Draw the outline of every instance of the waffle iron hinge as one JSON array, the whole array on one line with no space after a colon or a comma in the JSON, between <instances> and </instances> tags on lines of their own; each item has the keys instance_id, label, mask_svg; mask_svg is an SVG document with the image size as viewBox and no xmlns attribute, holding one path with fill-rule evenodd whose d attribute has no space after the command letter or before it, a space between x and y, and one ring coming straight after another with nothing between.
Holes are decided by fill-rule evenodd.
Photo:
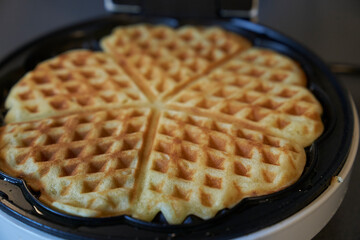
<instances>
[{"instance_id":1,"label":"waffle iron hinge","mask_svg":"<svg viewBox=\"0 0 360 240\"><path fill-rule=\"evenodd\" d=\"M147 16L156 16L182 18L210 18L214 19L225 18L238 18L249 19L253 21L257 21L258 11L258 0L183 0L153 0L149 1L143 0L104 0L104 5L106 10L113 13L131 14Z\"/></svg>"}]
</instances>

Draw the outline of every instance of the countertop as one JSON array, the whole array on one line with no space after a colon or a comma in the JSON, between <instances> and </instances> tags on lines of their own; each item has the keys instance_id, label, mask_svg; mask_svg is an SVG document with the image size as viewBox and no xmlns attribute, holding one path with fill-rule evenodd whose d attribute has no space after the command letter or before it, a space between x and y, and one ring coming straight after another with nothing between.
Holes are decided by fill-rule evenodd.
<instances>
[{"instance_id":1,"label":"countertop","mask_svg":"<svg viewBox=\"0 0 360 240\"><path fill-rule=\"evenodd\" d=\"M259 15L259 23L275 29L296 40L318 55L327 63L350 63L360 66L360 1L354 0L339 1L335 0L295 0L291 1L283 0L272 1L268 0L260 0ZM103 1L97 0L89 0L85 1L77 0L47 1L36 0L28 1L15 0L11 1L0 0L0 60L10 53L24 44L36 38L59 28L98 17L106 15L103 5ZM355 163L348 191L339 209L330 221L314 239L318 240L325 239L360 239L360 189L357 185L360 181L360 157L358 153ZM349 91L353 97L358 111L360 106L360 75L338 75L338 79Z\"/></svg>"}]
</instances>

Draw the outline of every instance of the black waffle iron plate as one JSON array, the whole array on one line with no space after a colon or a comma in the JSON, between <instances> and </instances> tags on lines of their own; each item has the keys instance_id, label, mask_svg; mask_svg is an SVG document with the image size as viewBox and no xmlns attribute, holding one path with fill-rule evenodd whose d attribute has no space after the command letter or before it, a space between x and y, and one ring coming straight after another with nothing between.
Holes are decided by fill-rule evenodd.
<instances>
[{"instance_id":1,"label":"black waffle iron plate","mask_svg":"<svg viewBox=\"0 0 360 240\"><path fill-rule=\"evenodd\" d=\"M53 211L38 201L36 193L32 193L23 181L9 176L0 171L0 207L2 211L28 225L56 236L68 239L116 239L120 238L159 239L185 238L189 239L210 238L234 238L249 234L282 221L305 207L322 193L329 185L331 180L341 169L347 158L353 134L354 126L353 113L351 108L349 96L322 61L312 53L298 43L279 33L266 27L244 20L236 19L224 21L216 20L179 20L171 18L155 18L113 15L62 29L34 41L19 49L0 63L0 79L1 103L3 103L10 88L27 72L33 69L37 63L71 49L81 48L96 50L100 50L99 43L100 38L110 33L115 26L141 23L163 24L176 27L186 24L199 25L217 25L246 37L256 46L272 49L288 56L300 63L308 78L308 87L321 103L324 110L322 118L325 126L325 130L321 137L310 146L306 148L307 158L307 164L304 172L298 182L286 189L270 195L244 199L232 209L220 211L217 216L209 220L202 220L194 216L189 216L181 225L168 225L160 213L151 223L141 221L127 216L122 216L106 218L87 218L71 216Z\"/></svg>"}]
</instances>

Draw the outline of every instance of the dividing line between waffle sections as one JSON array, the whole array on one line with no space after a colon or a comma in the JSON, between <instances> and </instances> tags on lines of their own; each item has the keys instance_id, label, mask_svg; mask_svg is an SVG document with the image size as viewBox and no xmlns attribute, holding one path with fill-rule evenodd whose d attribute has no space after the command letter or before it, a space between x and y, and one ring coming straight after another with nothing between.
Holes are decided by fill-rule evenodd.
<instances>
[{"instance_id":1,"label":"dividing line between waffle sections","mask_svg":"<svg viewBox=\"0 0 360 240\"><path fill-rule=\"evenodd\" d=\"M118 65L123 69L132 81L143 94L150 102L154 102L157 98L155 94L151 91L150 86L147 82L143 80L141 76L132 70L130 66L128 66L128 63L123 59L116 61ZM116 60L116 58L112 58L114 59Z\"/></svg>"},{"instance_id":2,"label":"dividing line between waffle sections","mask_svg":"<svg viewBox=\"0 0 360 240\"><path fill-rule=\"evenodd\" d=\"M184 89L191 85L195 84L197 82L205 76L206 76L211 72L221 66L224 65L230 61L234 58L240 53L246 50L248 48L243 48L238 50L234 53L226 57L220 61L209 66L206 71L195 76L189 79L183 83L178 85L178 86L168 93L166 94L161 98L164 103L176 96L176 95Z\"/></svg>"},{"instance_id":3,"label":"dividing line between waffle sections","mask_svg":"<svg viewBox=\"0 0 360 240\"><path fill-rule=\"evenodd\" d=\"M158 110L155 106L151 107L152 112L149 121L148 130L145 134L141 153L139 157L139 165L135 173L135 182L134 191L131 196L129 200L135 202L134 206L136 206L136 202L139 198L143 190L143 182L145 178L147 171L146 171L150 156L153 145L155 141L155 137L159 123L161 112L161 110Z\"/></svg>"}]
</instances>

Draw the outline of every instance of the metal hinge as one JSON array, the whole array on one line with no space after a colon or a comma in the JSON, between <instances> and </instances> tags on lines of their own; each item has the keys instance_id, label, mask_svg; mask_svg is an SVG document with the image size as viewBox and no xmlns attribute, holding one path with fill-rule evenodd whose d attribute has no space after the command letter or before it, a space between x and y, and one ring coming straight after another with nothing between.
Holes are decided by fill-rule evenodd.
<instances>
[{"instance_id":1,"label":"metal hinge","mask_svg":"<svg viewBox=\"0 0 360 240\"><path fill-rule=\"evenodd\" d=\"M110 12L141 15L148 16L162 16L180 18L186 17L211 18L240 18L249 19L257 22L259 2L258 0L206 0L174 0L170 1L164 0L154 0L150 1L138 0L104 0L105 9Z\"/></svg>"}]
</instances>

